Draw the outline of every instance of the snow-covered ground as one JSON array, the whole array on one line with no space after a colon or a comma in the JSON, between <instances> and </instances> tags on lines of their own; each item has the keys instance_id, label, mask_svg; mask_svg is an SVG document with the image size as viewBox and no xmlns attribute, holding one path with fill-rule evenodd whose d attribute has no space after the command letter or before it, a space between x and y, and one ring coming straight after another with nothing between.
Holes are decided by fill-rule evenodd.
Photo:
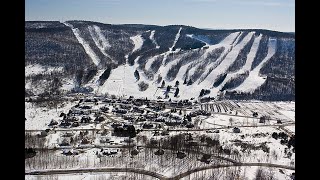
<instances>
[{"instance_id":1,"label":"snow-covered ground","mask_svg":"<svg viewBox=\"0 0 320 180\"><path fill-rule=\"evenodd\" d=\"M25 122L25 129L28 130L35 130L44 129L48 128L48 125L52 119L56 119L55 120L59 119L59 116L61 112L68 113L65 111L67 111L73 106L77 104L77 102L72 102L66 101L59 105L58 104L57 108L49 109L46 107L38 107L34 105L35 104L29 102L25 102L25 118L27 119Z\"/></svg>"},{"instance_id":2,"label":"snow-covered ground","mask_svg":"<svg viewBox=\"0 0 320 180\"><path fill-rule=\"evenodd\" d=\"M144 41L141 35L135 35L137 36L133 36L129 38L133 41L134 47L135 48L131 51L133 52L140 49L142 46Z\"/></svg>"},{"instance_id":3,"label":"snow-covered ground","mask_svg":"<svg viewBox=\"0 0 320 180\"><path fill-rule=\"evenodd\" d=\"M31 65L25 66L25 76L35 75L40 74L50 74L52 72L61 72L63 71L63 67L48 67L37 64L33 64Z\"/></svg>"},{"instance_id":4,"label":"snow-covered ground","mask_svg":"<svg viewBox=\"0 0 320 180\"><path fill-rule=\"evenodd\" d=\"M280 110L279 112L281 113L292 120L295 121L295 111L287 110Z\"/></svg>"}]
</instances>

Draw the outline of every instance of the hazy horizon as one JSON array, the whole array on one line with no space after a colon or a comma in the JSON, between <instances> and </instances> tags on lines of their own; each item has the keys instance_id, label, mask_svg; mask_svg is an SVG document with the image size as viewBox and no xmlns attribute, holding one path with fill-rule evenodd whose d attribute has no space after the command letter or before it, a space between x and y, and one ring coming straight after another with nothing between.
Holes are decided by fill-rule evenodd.
<instances>
[{"instance_id":1,"label":"hazy horizon","mask_svg":"<svg viewBox=\"0 0 320 180\"><path fill-rule=\"evenodd\" d=\"M66 1L60 0L53 1L47 0L26 0L25 13L26 21L60 21L77 20L92 21L110 24L142 24L166 26L167 25L185 25L203 29L264 29L285 32L295 32L295 7L294 0L284 0L280 2L275 0L177 0L173 1L165 0L160 1L154 0L141 0L137 1L123 0L70 0Z\"/></svg>"}]
</instances>

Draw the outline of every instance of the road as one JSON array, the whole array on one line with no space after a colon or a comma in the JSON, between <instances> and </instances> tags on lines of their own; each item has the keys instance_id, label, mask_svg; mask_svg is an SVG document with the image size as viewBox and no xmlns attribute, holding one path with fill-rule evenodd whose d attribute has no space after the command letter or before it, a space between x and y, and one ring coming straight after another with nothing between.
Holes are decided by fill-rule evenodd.
<instances>
[{"instance_id":1,"label":"road","mask_svg":"<svg viewBox=\"0 0 320 180\"><path fill-rule=\"evenodd\" d=\"M235 164L229 164L231 165L225 164L212 165L208 166L200 167L192 169L180 174L173 177L167 178L165 179L168 180L177 180L190 175L191 174L197 172L211 169L215 169L229 167L249 166L254 166L267 167L280 168L284 169L295 170L295 167L288 166L275 164L267 163L239 163Z\"/></svg>"},{"instance_id":2,"label":"road","mask_svg":"<svg viewBox=\"0 0 320 180\"><path fill-rule=\"evenodd\" d=\"M275 124L269 125L271 124L252 125L245 125L235 126L238 127L277 127L281 127L293 125L296 123L294 122L289 122L291 123L281 124ZM227 127L207 128L199 129L188 128L182 129L181 128L177 129L170 129L167 131L203 131L219 129L228 129L232 128L231 126L227 126ZM71 132L75 131L100 131L104 129L100 128L98 129L92 128L84 128L82 129L56 129L51 131L55 131ZM25 132L40 132L45 130L25 130ZM143 129L143 131L158 131L162 129L160 129ZM284 130L285 132L290 133L290 136L294 134L293 133L287 130Z\"/></svg>"},{"instance_id":3,"label":"road","mask_svg":"<svg viewBox=\"0 0 320 180\"><path fill-rule=\"evenodd\" d=\"M238 163L234 164L219 164L200 167L194 168L182 173L172 177L167 177L159 173L137 168L116 168L112 167L106 168L93 168L71 169L51 169L41 170L29 171L25 172L25 175L45 175L66 174L87 173L111 172L129 172L146 175L163 180L177 180L190 175L190 174L202 171L211 169L215 169L229 167L251 166L269 167L286 169L291 170L295 170L295 167L268 163Z\"/></svg>"}]
</instances>

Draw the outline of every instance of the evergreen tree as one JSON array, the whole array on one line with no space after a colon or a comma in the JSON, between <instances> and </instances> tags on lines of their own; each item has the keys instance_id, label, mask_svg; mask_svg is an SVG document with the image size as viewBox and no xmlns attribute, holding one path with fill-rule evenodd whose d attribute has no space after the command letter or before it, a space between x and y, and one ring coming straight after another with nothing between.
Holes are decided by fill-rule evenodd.
<instances>
[{"instance_id":1,"label":"evergreen tree","mask_svg":"<svg viewBox=\"0 0 320 180\"><path fill-rule=\"evenodd\" d=\"M202 97L204 94L204 89L202 89L200 93L199 97Z\"/></svg>"},{"instance_id":2,"label":"evergreen tree","mask_svg":"<svg viewBox=\"0 0 320 180\"><path fill-rule=\"evenodd\" d=\"M178 79L175 83L175 87L179 86L179 82Z\"/></svg>"},{"instance_id":3,"label":"evergreen tree","mask_svg":"<svg viewBox=\"0 0 320 180\"><path fill-rule=\"evenodd\" d=\"M170 92L171 88L170 84L169 86L168 84L166 91L166 92Z\"/></svg>"},{"instance_id":4,"label":"evergreen tree","mask_svg":"<svg viewBox=\"0 0 320 180\"><path fill-rule=\"evenodd\" d=\"M178 97L177 96L179 93L179 88L176 88L176 90L174 96L174 97Z\"/></svg>"},{"instance_id":5,"label":"evergreen tree","mask_svg":"<svg viewBox=\"0 0 320 180\"><path fill-rule=\"evenodd\" d=\"M139 72L136 70L135 69L134 75L137 80L141 79L140 78Z\"/></svg>"},{"instance_id":6,"label":"evergreen tree","mask_svg":"<svg viewBox=\"0 0 320 180\"><path fill-rule=\"evenodd\" d=\"M187 84L187 77L186 77L183 84Z\"/></svg>"},{"instance_id":7,"label":"evergreen tree","mask_svg":"<svg viewBox=\"0 0 320 180\"><path fill-rule=\"evenodd\" d=\"M161 86L162 89L165 85L165 81L163 79Z\"/></svg>"}]
</instances>

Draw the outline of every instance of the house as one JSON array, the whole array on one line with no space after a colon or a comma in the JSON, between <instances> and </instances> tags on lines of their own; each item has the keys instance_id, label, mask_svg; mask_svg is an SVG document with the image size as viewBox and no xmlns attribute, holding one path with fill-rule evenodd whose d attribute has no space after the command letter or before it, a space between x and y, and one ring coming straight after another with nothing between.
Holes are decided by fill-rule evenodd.
<instances>
[{"instance_id":1,"label":"house","mask_svg":"<svg viewBox=\"0 0 320 180\"><path fill-rule=\"evenodd\" d=\"M83 116L81 119L81 123L90 123L91 119L91 117L89 116Z\"/></svg>"},{"instance_id":2,"label":"house","mask_svg":"<svg viewBox=\"0 0 320 180\"><path fill-rule=\"evenodd\" d=\"M238 127L234 127L233 130L234 133L240 133L240 129Z\"/></svg>"},{"instance_id":3,"label":"house","mask_svg":"<svg viewBox=\"0 0 320 180\"><path fill-rule=\"evenodd\" d=\"M71 126L72 127L79 127L80 126L79 122L73 122Z\"/></svg>"},{"instance_id":4,"label":"house","mask_svg":"<svg viewBox=\"0 0 320 180\"><path fill-rule=\"evenodd\" d=\"M69 156L74 154L70 151L72 150L66 149L64 150L63 150L62 154Z\"/></svg>"},{"instance_id":5,"label":"house","mask_svg":"<svg viewBox=\"0 0 320 180\"><path fill-rule=\"evenodd\" d=\"M100 116L96 117L96 119L94 121L99 123L106 120L106 118L102 116Z\"/></svg>"},{"instance_id":6,"label":"house","mask_svg":"<svg viewBox=\"0 0 320 180\"><path fill-rule=\"evenodd\" d=\"M52 119L50 123L49 122L49 126L51 126L58 125L58 121Z\"/></svg>"},{"instance_id":7,"label":"house","mask_svg":"<svg viewBox=\"0 0 320 180\"><path fill-rule=\"evenodd\" d=\"M149 123L144 123L142 127L145 129L150 129L154 127L153 124Z\"/></svg>"},{"instance_id":8,"label":"house","mask_svg":"<svg viewBox=\"0 0 320 180\"><path fill-rule=\"evenodd\" d=\"M61 146L70 146L70 141L69 143L68 139L63 139L63 141L58 145Z\"/></svg>"},{"instance_id":9,"label":"house","mask_svg":"<svg viewBox=\"0 0 320 180\"><path fill-rule=\"evenodd\" d=\"M89 139L85 137L85 138L82 139L81 144L87 144L91 143Z\"/></svg>"},{"instance_id":10,"label":"house","mask_svg":"<svg viewBox=\"0 0 320 180\"><path fill-rule=\"evenodd\" d=\"M261 116L259 120L259 123L265 123L266 119L266 116Z\"/></svg>"},{"instance_id":11,"label":"house","mask_svg":"<svg viewBox=\"0 0 320 180\"><path fill-rule=\"evenodd\" d=\"M62 120L60 124L60 127L68 127L72 124L70 122L63 120Z\"/></svg>"}]
</instances>

